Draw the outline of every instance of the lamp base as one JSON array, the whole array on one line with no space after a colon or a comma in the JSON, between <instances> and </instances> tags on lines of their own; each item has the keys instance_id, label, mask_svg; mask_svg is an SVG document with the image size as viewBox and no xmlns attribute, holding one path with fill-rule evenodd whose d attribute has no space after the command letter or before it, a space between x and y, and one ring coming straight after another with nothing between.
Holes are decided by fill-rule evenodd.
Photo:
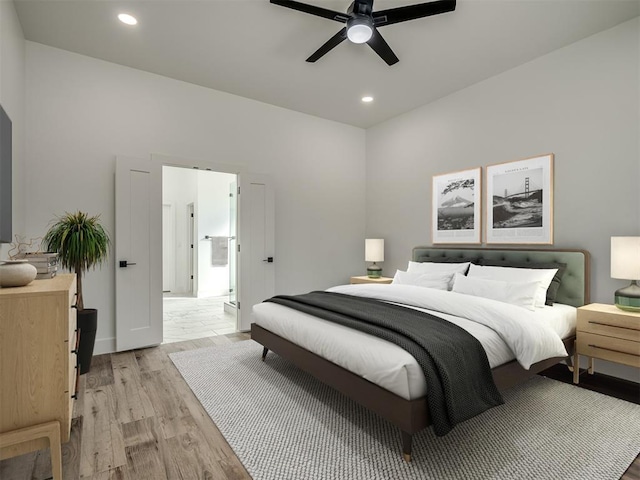
<instances>
[{"instance_id":1,"label":"lamp base","mask_svg":"<svg viewBox=\"0 0 640 480\"><path fill-rule=\"evenodd\" d=\"M615 292L614 297L615 304L619 309L632 312L640 312L640 285L634 279L629 286L620 289Z\"/></svg>"},{"instance_id":2,"label":"lamp base","mask_svg":"<svg viewBox=\"0 0 640 480\"><path fill-rule=\"evenodd\" d=\"M379 278L381 277L382 269L377 264L376 266L375 261L372 266L367 267L367 276L370 278Z\"/></svg>"}]
</instances>

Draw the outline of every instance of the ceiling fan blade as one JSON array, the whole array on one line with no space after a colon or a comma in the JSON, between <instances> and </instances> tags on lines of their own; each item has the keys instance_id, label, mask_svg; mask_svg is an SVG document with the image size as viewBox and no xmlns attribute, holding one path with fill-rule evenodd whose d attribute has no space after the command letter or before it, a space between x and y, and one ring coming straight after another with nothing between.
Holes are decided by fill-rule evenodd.
<instances>
[{"instance_id":1,"label":"ceiling fan blade","mask_svg":"<svg viewBox=\"0 0 640 480\"><path fill-rule=\"evenodd\" d=\"M292 0L270 0L270 3L292 9L317 16L344 23L351 17L343 13L299 2Z\"/></svg>"},{"instance_id":2,"label":"ceiling fan blade","mask_svg":"<svg viewBox=\"0 0 640 480\"><path fill-rule=\"evenodd\" d=\"M376 27L388 25L439 14L454 11L456 7L456 0L440 0L431 2L378 11L373 13L374 24Z\"/></svg>"},{"instance_id":3,"label":"ceiling fan blade","mask_svg":"<svg viewBox=\"0 0 640 480\"><path fill-rule=\"evenodd\" d=\"M346 27L342 29L336 34L332 37L323 45L306 60L306 61L311 63L315 62L331 50L341 43L347 38L346 33Z\"/></svg>"},{"instance_id":4,"label":"ceiling fan blade","mask_svg":"<svg viewBox=\"0 0 640 480\"><path fill-rule=\"evenodd\" d=\"M378 31L374 27L372 37L367 43L389 66L393 65L399 61L398 57L394 53L390 47Z\"/></svg>"}]
</instances>

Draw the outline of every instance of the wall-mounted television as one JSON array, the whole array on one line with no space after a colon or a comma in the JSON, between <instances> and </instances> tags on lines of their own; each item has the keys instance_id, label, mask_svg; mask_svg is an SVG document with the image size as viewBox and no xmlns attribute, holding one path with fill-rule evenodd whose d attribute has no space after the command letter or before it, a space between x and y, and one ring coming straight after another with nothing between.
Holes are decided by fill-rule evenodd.
<instances>
[{"instance_id":1,"label":"wall-mounted television","mask_svg":"<svg viewBox=\"0 0 640 480\"><path fill-rule=\"evenodd\" d=\"M12 122L1 105L0 107L0 243L12 243Z\"/></svg>"}]
</instances>

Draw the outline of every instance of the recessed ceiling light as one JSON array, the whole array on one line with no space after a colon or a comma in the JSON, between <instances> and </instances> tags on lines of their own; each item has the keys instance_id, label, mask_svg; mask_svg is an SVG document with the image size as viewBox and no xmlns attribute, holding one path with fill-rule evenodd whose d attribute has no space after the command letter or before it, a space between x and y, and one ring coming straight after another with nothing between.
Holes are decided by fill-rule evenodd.
<instances>
[{"instance_id":1,"label":"recessed ceiling light","mask_svg":"<svg viewBox=\"0 0 640 480\"><path fill-rule=\"evenodd\" d=\"M128 25L136 25L138 22L136 18L131 15L124 13L122 13L118 15L118 19L122 22Z\"/></svg>"},{"instance_id":2,"label":"recessed ceiling light","mask_svg":"<svg viewBox=\"0 0 640 480\"><path fill-rule=\"evenodd\" d=\"M369 103L373 101L373 97L371 96L366 96L362 97L361 101L365 103Z\"/></svg>"}]
</instances>

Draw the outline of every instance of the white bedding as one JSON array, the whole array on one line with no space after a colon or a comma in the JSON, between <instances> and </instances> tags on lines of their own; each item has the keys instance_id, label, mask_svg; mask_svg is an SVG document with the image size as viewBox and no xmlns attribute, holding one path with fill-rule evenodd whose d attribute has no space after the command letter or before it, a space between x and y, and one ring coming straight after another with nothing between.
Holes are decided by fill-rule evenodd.
<instances>
[{"instance_id":1,"label":"white bedding","mask_svg":"<svg viewBox=\"0 0 640 480\"><path fill-rule=\"evenodd\" d=\"M531 312L523 308L487 299L446 291L403 285L360 284L332 287L329 291L373 298L407 305L436 315L460 326L476 337L484 348L492 368L517 358L525 368L543 359L568 355L561 340L574 332L575 328L576 308L558 304ZM329 360L406 399L418 398L426 394L426 383L421 369L414 358L402 348L384 340L271 302L253 306L253 319L255 323L292 342Z\"/></svg>"}]
</instances>

